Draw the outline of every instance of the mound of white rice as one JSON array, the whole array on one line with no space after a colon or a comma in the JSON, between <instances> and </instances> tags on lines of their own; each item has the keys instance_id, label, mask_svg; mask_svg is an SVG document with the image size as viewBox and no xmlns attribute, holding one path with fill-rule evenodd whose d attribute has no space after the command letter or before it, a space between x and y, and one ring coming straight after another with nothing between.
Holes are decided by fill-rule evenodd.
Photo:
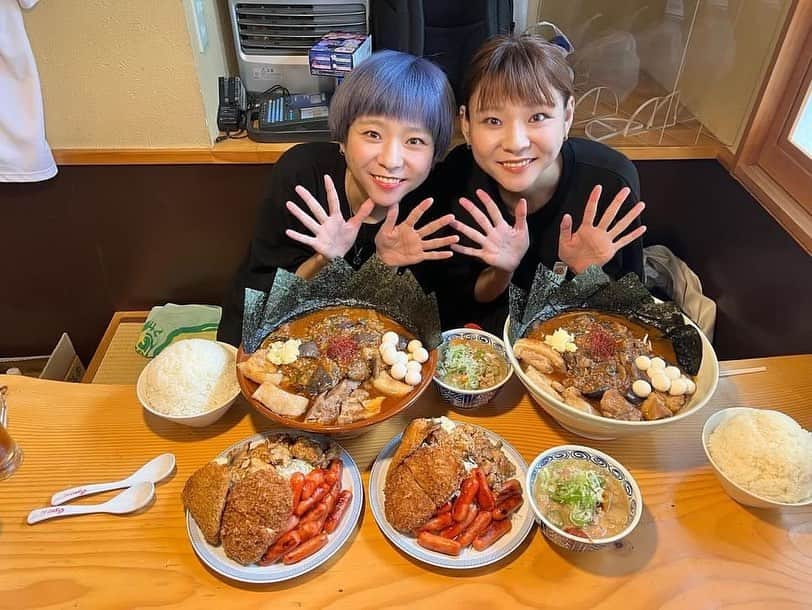
<instances>
[{"instance_id":1,"label":"mound of white rice","mask_svg":"<svg viewBox=\"0 0 812 610\"><path fill-rule=\"evenodd\" d=\"M792 418L776 411L761 411L755 410L738 414L722 422L709 436L708 449L715 463L727 477L741 487L761 497L784 503L794 503L804 501L812 496L812 433L806 431Z\"/></svg>"},{"instance_id":2,"label":"mound of white rice","mask_svg":"<svg viewBox=\"0 0 812 610\"><path fill-rule=\"evenodd\" d=\"M213 341L202 339L188 339L173 343L160 352L146 370L141 388L144 398L150 407L156 411L171 416L189 416L201 414L220 406L234 396L239 390L235 369L235 355L227 349Z\"/></svg>"}]
</instances>

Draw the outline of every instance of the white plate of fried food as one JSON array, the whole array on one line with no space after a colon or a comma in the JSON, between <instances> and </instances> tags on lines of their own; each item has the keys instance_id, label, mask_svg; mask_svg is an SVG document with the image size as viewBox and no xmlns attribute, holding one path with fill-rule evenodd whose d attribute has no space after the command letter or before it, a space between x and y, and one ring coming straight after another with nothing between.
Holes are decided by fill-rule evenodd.
<instances>
[{"instance_id":1,"label":"white plate of fried food","mask_svg":"<svg viewBox=\"0 0 812 610\"><path fill-rule=\"evenodd\" d=\"M511 553L521 544L533 526L534 518L523 488L527 466L519 453L499 436L482 427L441 418L415 419L380 452L372 468L369 484L370 507L382 532L397 547L412 557L433 566L454 569L478 568L498 561Z\"/></svg>"},{"instance_id":2,"label":"white plate of fried food","mask_svg":"<svg viewBox=\"0 0 812 610\"><path fill-rule=\"evenodd\" d=\"M189 538L198 557L215 572L235 580L250 583L272 583L294 578L323 564L347 542L356 526L363 507L363 490L360 472L349 454L339 445L327 437L291 430L261 433L237 442L196 472L187 480L182 493Z\"/></svg>"}]
</instances>

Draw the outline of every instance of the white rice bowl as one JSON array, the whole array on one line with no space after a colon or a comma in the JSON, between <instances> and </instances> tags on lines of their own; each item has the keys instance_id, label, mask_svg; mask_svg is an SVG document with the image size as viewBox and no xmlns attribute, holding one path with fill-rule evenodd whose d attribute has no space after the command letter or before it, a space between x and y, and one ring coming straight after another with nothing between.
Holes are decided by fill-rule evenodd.
<instances>
[{"instance_id":1,"label":"white rice bowl","mask_svg":"<svg viewBox=\"0 0 812 610\"><path fill-rule=\"evenodd\" d=\"M150 408L159 413L173 417L185 417L203 414L221 406L235 397L239 390L236 374L236 354L214 341L202 339L188 339L173 343L160 352L148 366L139 385L143 397Z\"/></svg>"},{"instance_id":2,"label":"white rice bowl","mask_svg":"<svg viewBox=\"0 0 812 610\"><path fill-rule=\"evenodd\" d=\"M799 503L812 498L812 433L805 430L792 418L780 412L767 410L747 410L722 421L708 437L707 448L713 461L723 474L738 486L758 496L781 503Z\"/></svg>"}]
</instances>

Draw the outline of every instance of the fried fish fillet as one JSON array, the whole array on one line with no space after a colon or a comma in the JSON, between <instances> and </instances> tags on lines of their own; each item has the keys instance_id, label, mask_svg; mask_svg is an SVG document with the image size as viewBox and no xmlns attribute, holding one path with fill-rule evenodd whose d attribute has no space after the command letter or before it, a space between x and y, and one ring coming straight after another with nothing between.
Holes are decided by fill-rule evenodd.
<instances>
[{"instance_id":1,"label":"fried fish fillet","mask_svg":"<svg viewBox=\"0 0 812 610\"><path fill-rule=\"evenodd\" d=\"M432 501L435 507L439 507L450 499L459 488L466 473L462 460L450 449L446 447L423 445L403 461L403 465L407 467L415 480L420 487Z\"/></svg>"},{"instance_id":2,"label":"fried fish fillet","mask_svg":"<svg viewBox=\"0 0 812 610\"><path fill-rule=\"evenodd\" d=\"M388 522L398 531L409 534L426 523L433 515L436 509L436 505L417 483L408 468L402 464L389 472L384 489L385 500L384 505L385 515Z\"/></svg>"},{"instance_id":3,"label":"fried fish fillet","mask_svg":"<svg viewBox=\"0 0 812 610\"><path fill-rule=\"evenodd\" d=\"M229 468L225 465L214 462L209 462L197 471L186 481L182 493L182 500L184 505L189 511L209 544L220 545L220 529L221 519L230 485L230 479Z\"/></svg>"},{"instance_id":4,"label":"fried fish fillet","mask_svg":"<svg viewBox=\"0 0 812 610\"><path fill-rule=\"evenodd\" d=\"M222 519L221 536L225 553L230 558L244 565L248 565L259 560L276 537L292 512L293 499L290 484L271 467L253 472L233 486L228 496Z\"/></svg>"}]
</instances>

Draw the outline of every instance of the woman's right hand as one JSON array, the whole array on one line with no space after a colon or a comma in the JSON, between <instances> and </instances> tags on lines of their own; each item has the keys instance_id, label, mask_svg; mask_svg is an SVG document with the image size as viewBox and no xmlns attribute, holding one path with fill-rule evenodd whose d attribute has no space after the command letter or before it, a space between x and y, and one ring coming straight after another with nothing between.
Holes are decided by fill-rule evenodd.
<instances>
[{"instance_id":1,"label":"woman's right hand","mask_svg":"<svg viewBox=\"0 0 812 610\"><path fill-rule=\"evenodd\" d=\"M520 199L515 209L515 222L513 227L505 221L495 203L487 193L480 189L475 192L488 213L487 217L471 200L460 198L460 203L478 224L482 231L472 228L458 220L453 221L452 227L480 246L479 248L454 244L450 246L454 251L481 259L485 264L508 273L513 273L529 248L529 234L526 220L527 212L527 204L525 199Z\"/></svg>"},{"instance_id":2,"label":"woman's right hand","mask_svg":"<svg viewBox=\"0 0 812 610\"><path fill-rule=\"evenodd\" d=\"M349 220L345 220L341 213L338 193L330 176L324 175L324 181L328 206L327 212L308 190L302 186L296 186L295 190L310 210L312 217L291 201L286 202L286 207L313 235L307 235L288 228L285 232L288 237L310 247L317 253L329 260L344 256L354 244L362 223L372 212L374 205L371 200L366 200Z\"/></svg>"}]
</instances>

